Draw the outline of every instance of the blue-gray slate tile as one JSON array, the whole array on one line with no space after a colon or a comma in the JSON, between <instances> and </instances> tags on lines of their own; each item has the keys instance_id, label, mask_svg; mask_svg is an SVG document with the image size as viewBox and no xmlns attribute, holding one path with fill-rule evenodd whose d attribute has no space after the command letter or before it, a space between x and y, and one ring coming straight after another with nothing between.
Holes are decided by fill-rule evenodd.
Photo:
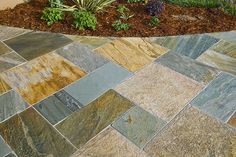
<instances>
[{"instance_id":1,"label":"blue-gray slate tile","mask_svg":"<svg viewBox=\"0 0 236 157\"><path fill-rule=\"evenodd\" d=\"M234 31L230 31L232 32L224 32L210 33L208 35L221 39L222 39L229 42L236 44L236 32Z\"/></svg>"},{"instance_id":2,"label":"blue-gray slate tile","mask_svg":"<svg viewBox=\"0 0 236 157\"><path fill-rule=\"evenodd\" d=\"M5 156L11 152L13 151L11 149L3 139L0 135L0 157L4 157Z\"/></svg>"},{"instance_id":3,"label":"blue-gray slate tile","mask_svg":"<svg viewBox=\"0 0 236 157\"><path fill-rule=\"evenodd\" d=\"M166 122L160 118L154 116L148 112L137 106L135 106L135 107L131 109L123 116L111 125L131 141L137 145L138 147L142 148L146 145L148 141L153 138L156 133L166 124Z\"/></svg>"},{"instance_id":4,"label":"blue-gray slate tile","mask_svg":"<svg viewBox=\"0 0 236 157\"><path fill-rule=\"evenodd\" d=\"M171 69L176 71L196 81L204 84L208 84L209 82L215 78L215 76L220 72L214 68L211 67L206 65L187 57L176 53L170 52L169 52L156 60L156 62L168 67Z\"/></svg>"},{"instance_id":5,"label":"blue-gray slate tile","mask_svg":"<svg viewBox=\"0 0 236 157\"><path fill-rule=\"evenodd\" d=\"M12 90L0 96L0 122L3 121L8 118L22 111L28 107L29 106L23 99L19 94Z\"/></svg>"},{"instance_id":6,"label":"blue-gray slate tile","mask_svg":"<svg viewBox=\"0 0 236 157\"><path fill-rule=\"evenodd\" d=\"M208 49L213 45L219 41L220 39L215 38L207 35L187 35L185 36L173 36L165 37L151 38L152 41L161 45L162 46L170 49L174 51L173 52L179 53L188 57L195 59Z\"/></svg>"},{"instance_id":7,"label":"blue-gray slate tile","mask_svg":"<svg viewBox=\"0 0 236 157\"><path fill-rule=\"evenodd\" d=\"M118 84L123 80L132 75L132 73L131 73L125 69L111 62L109 62L103 66L71 85L65 88L64 90L77 100L84 105L86 105L101 95L106 91L110 89Z\"/></svg>"},{"instance_id":8,"label":"blue-gray slate tile","mask_svg":"<svg viewBox=\"0 0 236 157\"><path fill-rule=\"evenodd\" d=\"M211 82L209 86L194 99L190 104L196 107L214 117L224 122L228 122L226 121L233 115L236 110L236 78L229 74L223 73L221 73L216 79Z\"/></svg>"}]
</instances>

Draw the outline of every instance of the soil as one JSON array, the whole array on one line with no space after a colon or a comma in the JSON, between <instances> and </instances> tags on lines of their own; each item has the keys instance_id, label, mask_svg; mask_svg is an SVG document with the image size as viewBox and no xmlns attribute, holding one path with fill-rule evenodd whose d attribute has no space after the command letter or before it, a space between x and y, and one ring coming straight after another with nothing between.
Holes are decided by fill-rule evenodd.
<instances>
[{"instance_id":1,"label":"soil","mask_svg":"<svg viewBox=\"0 0 236 157\"><path fill-rule=\"evenodd\" d=\"M96 30L86 30L82 31L78 30L72 26L73 20L72 16L70 14L66 14L64 21L56 23L51 26L47 26L46 22L40 19L43 9L48 6L48 0L32 0L31 2L17 5L16 7L12 9L0 10L0 24L3 25L18 27L35 30L55 32L70 34L82 35L103 36L138 36L140 37L155 36L176 35L201 33L216 32L236 30L236 16L232 16L225 14L219 9L214 9L198 8L194 7L188 8L181 7L174 5L165 3L165 9L159 17L160 23L158 26L154 27L149 26L148 24L151 18L147 13L145 9L145 4L141 3L128 3L123 0L118 0L109 7L104 10L104 12L100 12L96 14L97 20L98 21ZM130 9L130 14L136 14L133 18L129 19L128 23L131 25L131 29L126 31L122 31L116 32L111 26L114 21L119 19L119 15L116 10L117 5L124 5Z\"/></svg>"}]
</instances>

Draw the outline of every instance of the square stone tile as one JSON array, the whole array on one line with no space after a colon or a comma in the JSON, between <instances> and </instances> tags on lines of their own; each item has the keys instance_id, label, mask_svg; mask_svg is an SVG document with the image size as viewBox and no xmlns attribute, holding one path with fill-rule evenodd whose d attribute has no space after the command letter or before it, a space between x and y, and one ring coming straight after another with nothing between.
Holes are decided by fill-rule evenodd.
<instances>
[{"instance_id":1,"label":"square stone tile","mask_svg":"<svg viewBox=\"0 0 236 157\"><path fill-rule=\"evenodd\" d=\"M132 102L131 102L118 94L114 91L113 90L109 90L109 91L88 105L77 112L75 112L70 116L55 126L65 137L67 137L78 149L100 132L109 125L115 120L123 113L133 106Z\"/></svg>"},{"instance_id":2,"label":"square stone tile","mask_svg":"<svg viewBox=\"0 0 236 157\"><path fill-rule=\"evenodd\" d=\"M19 94L12 90L0 96L0 122L3 121L11 116L12 116L24 110L29 106L22 98Z\"/></svg>"},{"instance_id":3,"label":"square stone tile","mask_svg":"<svg viewBox=\"0 0 236 157\"><path fill-rule=\"evenodd\" d=\"M198 110L194 108L190 108L185 111L172 122L169 127L164 130L153 139L147 146L144 150L151 156L170 156L181 157L185 156L192 157L200 157L219 156L223 156L227 157L235 155L236 141L236 130L228 127L214 119L204 114Z\"/></svg>"},{"instance_id":4,"label":"square stone tile","mask_svg":"<svg viewBox=\"0 0 236 157\"><path fill-rule=\"evenodd\" d=\"M4 157L11 152L13 151L11 149L1 136L0 134L0 157Z\"/></svg>"},{"instance_id":5,"label":"square stone tile","mask_svg":"<svg viewBox=\"0 0 236 157\"><path fill-rule=\"evenodd\" d=\"M147 154L143 151L130 142L111 127L109 127L101 133L96 136L95 138L88 142L85 146L75 153L72 157L147 157Z\"/></svg>"},{"instance_id":6,"label":"square stone tile","mask_svg":"<svg viewBox=\"0 0 236 157\"><path fill-rule=\"evenodd\" d=\"M151 38L149 39L155 43L159 44L164 47L168 48L177 53L184 55L193 59L195 59L208 49L213 45L219 41L220 39L215 38L210 36L204 35L185 35L181 36L175 36L163 37Z\"/></svg>"},{"instance_id":7,"label":"square stone tile","mask_svg":"<svg viewBox=\"0 0 236 157\"><path fill-rule=\"evenodd\" d=\"M187 57L180 54L175 53L171 51L162 56L158 59L155 61L158 63L168 67L173 70L178 72L196 81L206 85L207 84L213 79L215 78L215 76L220 72L214 68L211 67L199 62Z\"/></svg>"},{"instance_id":8,"label":"square stone tile","mask_svg":"<svg viewBox=\"0 0 236 157\"><path fill-rule=\"evenodd\" d=\"M194 99L190 104L209 114L222 121L225 122L231 117L236 110L236 78L231 75L225 73L221 73L216 79L211 82L209 86Z\"/></svg>"},{"instance_id":9,"label":"square stone tile","mask_svg":"<svg viewBox=\"0 0 236 157\"><path fill-rule=\"evenodd\" d=\"M80 42L75 42L73 43L68 45L64 47L57 50L56 49L56 53L57 53L70 61L76 65L83 69L88 73L93 71L107 63L108 63L108 61L98 54L92 52L92 50L86 46L79 43Z\"/></svg>"},{"instance_id":10,"label":"square stone tile","mask_svg":"<svg viewBox=\"0 0 236 157\"><path fill-rule=\"evenodd\" d=\"M92 73L89 74L85 77L64 89L65 91L77 100L84 105L86 105L97 98L98 97L102 95L103 93L112 88L124 80L132 75L132 73L131 73L125 69L117 65L110 62L103 66Z\"/></svg>"},{"instance_id":11,"label":"square stone tile","mask_svg":"<svg viewBox=\"0 0 236 157\"><path fill-rule=\"evenodd\" d=\"M0 78L0 95L10 90L12 88L7 84L6 83L6 82Z\"/></svg>"},{"instance_id":12,"label":"square stone tile","mask_svg":"<svg viewBox=\"0 0 236 157\"><path fill-rule=\"evenodd\" d=\"M115 88L116 91L135 103L156 116L166 121L169 121L190 101L202 90L203 86L199 83L185 76L159 64L153 63L135 74L135 76L127 80Z\"/></svg>"},{"instance_id":13,"label":"square stone tile","mask_svg":"<svg viewBox=\"0 0 236 157\"><path fill-rule=\"evenodd\" d=\"M123 116L112 124L112 126L131 141L136 144L139 148L143 148L147 142L153 138L156 132L158 132L166 123L166 122L159 118L152 115L146 111L139 107L135 106L135 107L131 109Z\"/></svg>"},{"instance_id":14,"label":"square stone tile","mask_svg":"<svg viewBox=\"0 0 236 157\"><path fill-rule=\"evenodd\" d=\"M74 99L63 91L49 97L46 99L35 105L34 106L50 123L54 125L55 124L62 120L73 113L75 111L76 111L81 108L79 102L76 102L78 101Z\"/></svg>"},{"instance_id":15,"label":"square stone tile","mask_svg":"<svg viewBox=\"0 0 236 157\"><path fill-rule=\"evenodd\" d=\"M9 39L22 34L29 32L31 32L31 30L29 30L18 28L4 26L0 26L0 39L1 41Z\"/></svg>"},{"instance_id":16,"label":"square stone tile","mask_svg":"<svg viewBox=\"0 0 236 157\"><path fill-rule=\"evenodd\" d=\"M168 49L162 47L156 44L152 43L149 42L141 38L120 38L122 39L115 40L112 42L100 47L95 50L96 52L117 63L131 71L135 71L140 69L147 64L148 64L168 51Z\"/></svg>"},{"instance_id":17,"label":"square stone tile","mask_svg":"<svg viewBox=\"0 0 236 157\"><path fill-rule=\"evenodd\" d=\"M229 42L221 41L220 42L216 44L212 47L209 49L219 53L224 54L228 56L236 59L236 43L234 44Z\"/></svg>"},{"instance_id":18,"label":"square stone tile","mask_svg":"<svg viewBox=\"0 0 236 157\"><path fill-rule=\"evenodd\" d=\"M23 63L27 61L20 56L14 52L10 52L12 53L8 53L0 56L0 72L3 72L7 70Z\"/></svg>"},{"instance_id":19,"label":"square stone tile","mask_svg":"<svg viewBox=\"0 0 236 157\"><path fill-rule=\"evenodd\" d=\"M226 55L216 52L212 50L207 50L206 52L201 55L201 56L197 58L197 60L207 65L214 67L223 71L225 71L236 75L236 58L230 57Z\"/></svg>"},{"instance_id":20,"label":"square stone tile","mask_svg":"<svg viewBox=\"0 0 236 157\"><path fill-rule=\"evenodd\" d=\"M228 32L223 32L211 33L207 34L209 35L219 39L222 39L229 42L236 44L236 31L232 31Z\"/></svg>"},{"instance_id":21,"label":"square stone tile","mask_svg":"<svg viewBox=\"0 0 236 157\"><path fill-rule=\"evenodd\" d=\"M236 111L231 118L230 116L230 118L227 123L234 127L236 127Z\"/></svg>"},{"instance_id":22,"label":"square stone tile","mask_svg":"<svg viewBox=\"0 0 236 157\"><path fill-rule=\"evenodd\" d=\"M56 49L64 46L72 42L73 41L63 35L59 34L43 32L30 32L5 41L4 41L8 46L14 50L24 58L28 60L31 60L42 55L52 51Z\"/></svg>"},{"instance_id":23,"label":"square stone tile","mask_svg":"<svg viewBox=\"0 0 236 157\"><path fill-rule=\"evenodd\" d=\"M40 57L25 64L9 70L1 74L2 78L14 89L20 93L25 100L31 105L36 103L44 99L62 88L71 83L79 79L85 75L85 72L80 69L75 65L64 59L60 56L54 53L50 53Z\"/></svg>"},{"instance_id":24,"label":"square stone tile","mask_svg":"<svg viewBox=\"0 0 236 157\"><path fill-rule=\"evenodd\" d=\"M5 45L4 43L0 42L0 56L7 53L11 52L12 50Z\"/></svg>"},{"instance_id":25,"label":"square stone tile","mask_svg":"<svg viewBox=\"0 0 236 157\"><path fill-rule=\"evenodd\" d=\"M69 156L75 152L75 148L70 144L50 125L32 108L30 108L25 111L21 113L16 115L8 120L0 124L0 134L13 150L19 157L28 156L32 157L47 156L60 156L65 157Z\"/></svg>"}]
</instances>

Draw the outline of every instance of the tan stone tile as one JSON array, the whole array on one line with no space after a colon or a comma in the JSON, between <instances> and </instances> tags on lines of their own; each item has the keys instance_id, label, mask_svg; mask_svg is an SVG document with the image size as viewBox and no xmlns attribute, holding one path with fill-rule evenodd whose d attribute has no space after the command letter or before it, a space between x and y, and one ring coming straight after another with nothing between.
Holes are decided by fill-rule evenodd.
<instances>
[{"instance_id":1,"label":"tan stone tile","mask_svg":"<svg viewBox=\"0 0 236 157\"><path fill-rule=\"evenodd\" d=\"M115 130L113 128L109 127L107 129L90 141L81 149L72 156L73 157L147 157L146 153L144 152L126 139L126 138L121 135Z\"/></svg>"},{"instance_id":2,"label":"tan stone tile","mask_svg":"<svg viewBox=\"0 0 236 157\"><path fill-rule=\"evenodd\" d=\"M116 87L115 90L121 94L142 107L148 111L161 118L167 121L171 120L190 100L197 95L199 91L203 88L203 85L191 79L190 79L183 75L161 65L153 63L135 74L135 76L129 79Z\"/></svg>"},{"instance_id":3,"label":"tan stone tile","mask_svg":"<svg viewBox=\"0 0 236 157\"><path fill-rule=\"evenodd\" d=\"M85 72L80 69L73 64L54 53L50 53L40 57L25 64L21 66L13 68L1 74L2 78L14 89L20 93L28 102L28 103L33 104L38 102L62 88L69 84L85 75Z\"/></svg>"},{"instance_id":4,"label":"tan stone tile","mask_svg":"<svg viewBox=\"0 0 236 157\"><path fill-rule=\"evenodd\" d=\"M2 94L10 90L12 88L8 86L10 85L7 85L5 81L3 81L0 77L0 94Z\"/></svg>"},{"instance_id":5,"label":"tan stone tile","mask_svg":"<svg viewBox=\"0 0 236 157\"><path fill-rule=\"evenodd\" d=\"M95 51L101 54L107 58L121 65L131 71L135 71L140 69L145 65L150 63L157 58L168 51L168 49L162 47L156 44L147 41L141 38L122 38L117 40L116 40L111 43L109 43L96 49Z\"/></svg>"},{"instance_id":6,"label":"tan stone tile","mask_svg":"<svg viewBox=\"0 0 236 157\"><path fill-rule=\"evenodd\" d=\"M236 127L236 111L233 116L229 119L228 124L229 124L234 127Z\"/></svg>"},{"instance_id":7,"label":"tan stone tile","mask_svg":"<svg viewBox=\"0 0 236 157\"><path fill-rule=\"evenodd\" d=\"M168 128L156 136L147 146L145 150L149 155L154 156L164 156L187 157L202 157L217 156L232 157L236 155L236 130L228 127L216 120L208 116L195 108L189 108L173 121Z\"/></svg>"}]
</instances>

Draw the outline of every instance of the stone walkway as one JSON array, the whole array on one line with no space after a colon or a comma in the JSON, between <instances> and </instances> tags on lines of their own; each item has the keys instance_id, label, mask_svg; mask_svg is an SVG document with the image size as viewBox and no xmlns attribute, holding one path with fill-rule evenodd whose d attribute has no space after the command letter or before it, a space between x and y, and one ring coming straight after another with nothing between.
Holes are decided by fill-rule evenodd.
<instances>
[{"instance_id":1,"label":"stone walkway","mask_svg":"<svg viewBox=\"0 0 236 157\"><path fill-rule=\"evenodd\" d=\"M0 157L82 157L154 157L159 156L174 157L210 157L217 156L236 157L236 31L229 32L208 34L149 38L107 38L85 37L31 31L22 29L0 26L0 141Z\"/></svg>"}]
</instances>

